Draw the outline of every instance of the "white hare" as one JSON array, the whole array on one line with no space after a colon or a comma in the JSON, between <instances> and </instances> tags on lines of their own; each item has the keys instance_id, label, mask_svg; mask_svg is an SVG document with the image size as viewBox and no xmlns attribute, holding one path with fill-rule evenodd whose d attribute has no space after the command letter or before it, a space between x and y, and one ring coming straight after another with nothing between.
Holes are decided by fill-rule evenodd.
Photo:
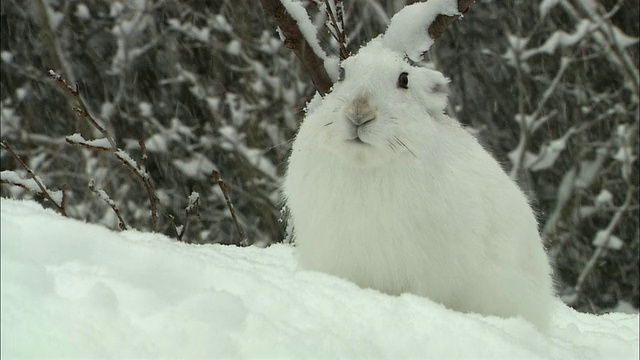
<instances>
[{"instance_id":1,"label":"white hare","mask_svg":"<svg viewBox=\"0 0 640 360\"><path fill-rule=\"evenodd\" d=\"M546 322L552 298L551 269L538 232L536 219L524 195L491 155L455 120L444 114L447 98L447 79L439 72L410 65L402 55L388 49L380 39L375 39L342 63L341 80L306 116L294 142L283 189L293 225L299 260L303 268L325 272L389 294L413 293L427 297L455 310L502 316L521 316L542 327Z\"/></svg>"}]
</instances>

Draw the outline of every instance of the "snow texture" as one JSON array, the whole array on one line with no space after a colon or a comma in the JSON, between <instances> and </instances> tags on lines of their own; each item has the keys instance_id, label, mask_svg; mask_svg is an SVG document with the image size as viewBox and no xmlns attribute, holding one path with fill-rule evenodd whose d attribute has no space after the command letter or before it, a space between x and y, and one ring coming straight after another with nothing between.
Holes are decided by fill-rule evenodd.
<instances>
[{"instance_id":1,"label":"snow texture","mask_svg":"<svg viewBox=\"0 0 640 360\"><path fill-rule=\"evenodd\" d=\"M384 35L385 46L392 50L402 54L406 54L412 61L417 62L421 61L424 53L429 49L435 41L428 35L428 28L438 15L442 14L450 16L459 15L457 0L430 0L428 2L416 3L405 7L393 16L387 29Z\"/></svg>"},{"instance_id":2,"label":"snow texture","mask_svg":"<svg viewBox=\"0 0 640 360\"><path fill-rule=\"evenodd\" d=\"M39 357L44 358L268 358L459 358L638 359L638 315L615 313L599 316L578 313L557 302L552 329L544 335L522 319L504 319L457 313L427 299L412 295L388 296L324 274L298 270L290 245L275 245L265 249L254 247L244 248L216 245L195 246L177 242L161 235L128 231L116 233L102 227L62 217L34 202L1 199L1 358Z\"/></svg>"}]
</instances>

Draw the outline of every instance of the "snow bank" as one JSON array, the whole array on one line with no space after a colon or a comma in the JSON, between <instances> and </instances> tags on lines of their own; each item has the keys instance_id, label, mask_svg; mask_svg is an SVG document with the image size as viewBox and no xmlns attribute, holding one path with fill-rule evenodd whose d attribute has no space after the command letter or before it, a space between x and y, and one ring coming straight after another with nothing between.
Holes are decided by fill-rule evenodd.
<instances>
[{"instance_id":1,"label":"snow bank","mask_svg":"<svg viewBox=\"0 0 640 360\"><path fill-rule=\"evenodd\" d=\"M226 247L218 245L196 246L176 242L161 235L129 231L116 233L99 226L63 218L33 202L1 199L1 358L31 357L194 358L328 358L470 358L555 358L559 359L638 358L638 315L616 314L597 316L577 313L558 302L552 329L545 335L522 319L503 319L456 313L426 299L407 294L399 297L388 296L327 275L297 270L290 246L278 245L266 249Z\"/></svg>"}]
</instances>

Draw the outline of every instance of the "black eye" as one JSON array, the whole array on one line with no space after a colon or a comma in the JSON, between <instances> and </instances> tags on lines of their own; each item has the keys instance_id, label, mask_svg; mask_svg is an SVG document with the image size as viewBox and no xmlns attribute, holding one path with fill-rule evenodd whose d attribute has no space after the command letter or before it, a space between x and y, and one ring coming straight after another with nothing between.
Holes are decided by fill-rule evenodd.
<instances>
[{"instance_id":1,"label":"black eye","mask_svg":"<svg viewBox=\"0 0 640 360\"><path fill-rule=\"evenodd\" d=\"M407 72L403 72L399 75L397 85L399 88L408 89L408 74Z\"/></svg>"},{"instance_id":2,"label":"black eye","mask_svg":"<svg viewBox=\"0 0 640 360\"><path fill-rule=\"evenodd\" d=\"M342 67L340 67L339 70L339 76L338 81L343 81L345 76L345 69Z\"/></svg>"}]
</instances>

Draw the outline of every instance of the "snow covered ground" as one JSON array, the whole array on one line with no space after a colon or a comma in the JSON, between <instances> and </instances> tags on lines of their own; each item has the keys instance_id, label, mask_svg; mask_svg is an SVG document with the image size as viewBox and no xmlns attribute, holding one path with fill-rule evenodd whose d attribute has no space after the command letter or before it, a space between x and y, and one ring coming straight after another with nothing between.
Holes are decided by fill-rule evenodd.
<instances>
[{"instance_id":1,"label":"snow covered ground","mask_svg":"<svg viewBox=\"0 0 640 360\"><path fill-rule=\"evenodd\" d=\"M638 315L616 313L600 316L577 313L558 302L552 328L544 335L522 319L503 319L453 312L427 299L407 294L399 297L388 296L327 275L298 270L291 246L279 245L264 249L254 247L242 248L215 245L197 246L179 243L160 235L132 231L114 232L99 226L64 218L34 202L1 199L1 355L3 359L27 357L56 358L291 358L467 358L638 359Z\"/></svg>"}]
</instances>

